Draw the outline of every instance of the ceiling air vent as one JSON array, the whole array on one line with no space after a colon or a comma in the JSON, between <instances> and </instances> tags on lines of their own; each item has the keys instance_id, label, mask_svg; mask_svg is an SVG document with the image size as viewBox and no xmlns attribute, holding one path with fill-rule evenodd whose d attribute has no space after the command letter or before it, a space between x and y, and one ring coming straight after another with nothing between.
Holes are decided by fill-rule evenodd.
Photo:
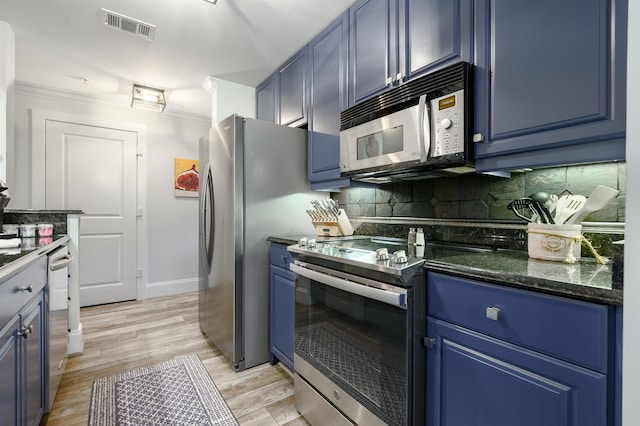
<instances>
[{"instance_id":1,"label":"ceiling air vent","mask_svg":"<svg viewBox=\"0 0 640 426\"><path fill-rule=\"evenodd\" d=\"M111 29L120 30L148 40L154 40L155 34L156 26L115 12L113 12L103 8L101 11L101 16L106 27Z\"/></svg>"}]
</instances>

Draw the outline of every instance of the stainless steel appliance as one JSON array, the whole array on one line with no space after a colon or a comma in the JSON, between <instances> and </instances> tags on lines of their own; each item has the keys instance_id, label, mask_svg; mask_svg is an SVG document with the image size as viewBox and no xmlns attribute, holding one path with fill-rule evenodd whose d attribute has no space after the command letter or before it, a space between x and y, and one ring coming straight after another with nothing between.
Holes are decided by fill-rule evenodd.
<instances>
[{"instance_id":1,"label":"stainless steel appliance","mask_svg":"<svg viewBox=\"0 0 640 426\"><path fill-rule=\"evenodd\" d=\"M313 201L323 196L310 190L306 177L306 131L233 115L223 120L200 141L200 213L199 236L200 245L199 268L199 322L202 330L213 344L231 361L233 368L239 371L267 361L269 357L269 245L267 238L273 235L289 235L314 234L314 228L306 211Z\"/></svg>"},{"instance_id":2,"label":"stainless steel appliance","mask_svg":"<svg viewBox=\"0 0 640 426\"><path fill-rule=\"evenodd\" d=\"M439 176L450 176L474 171L472 138L473 126L473 110L472 65L462 62L436 72L408 82L341 112L340 151L340 175L357 180L376 183L398 180L421 179Z\"/></svg>"},{"instance_id":3,"label":"stainless steel appliance","mask_svg":"<svg viewBox=\"0 0 640 426\"><path fill-rule=\"evenodd\" d=\"M425 297L424 292L423 257L407 256L407 241L362 237L354 237L350 239L293 245L288 248L296 260L289 267L296 274L295 293L295 316L294 383L296 408L313 425L361 424L366 425L401 425L424 424L424 413L420 395L424 395L425 348L420 343L424 333Z\"/></svg>"},{"instance_id":4,"label":"stainless steel appliance","mask_svg":"<svg viewBox=\"0 0 640 426\"><path fill-rule=\"evenodd\" d=\"M74 259L69 253L68 244L65 244L46 254L48 258L48 296L47 300L49 305L48 316L48 324L49 338L47 366L47 390L45 390L45 413L49 413L51 409L67 363L69 324L68 288L69 276L69 266Z\"/></svg>"}]
</instances>

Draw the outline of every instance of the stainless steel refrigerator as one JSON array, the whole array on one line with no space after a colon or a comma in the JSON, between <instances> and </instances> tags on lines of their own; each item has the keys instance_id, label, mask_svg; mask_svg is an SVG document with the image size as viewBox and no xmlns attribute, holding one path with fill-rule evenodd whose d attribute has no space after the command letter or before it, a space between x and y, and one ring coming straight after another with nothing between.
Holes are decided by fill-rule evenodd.
<instances>
[{"instance_id":1,"label":"stainless steel refrigerator","mask_svg":"<svg viewBox=\"0 0 640 426\"><path fill-rule=\"evenodd\" d=\"M210 130L208 136L200 139L200 159L199 289L199 321L201 329L209 339L230 361L235 370L239 371L269 361L269 247L268 236L313 234L315 230L306 212L311 206L310 201L328 197L310 190L306 174L307 131L232 115Z\"/></svg>"}]
</instances>

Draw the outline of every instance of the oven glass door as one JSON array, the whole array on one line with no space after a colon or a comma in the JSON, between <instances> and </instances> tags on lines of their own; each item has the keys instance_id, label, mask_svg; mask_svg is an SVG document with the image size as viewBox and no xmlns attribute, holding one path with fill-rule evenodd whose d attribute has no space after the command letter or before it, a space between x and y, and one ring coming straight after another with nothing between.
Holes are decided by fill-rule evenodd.
<instances>
[{"instance_id":1,"label":"oven glass door","mask_svg":"<svg viewBox=\"0 0 640 426\"><path fill-rule=\"evenodd\" d=\"M297 272L296 278L295 331L295 354L301 358L338 386L385 423L406 425L407 419L407 358L407 309L402 306L395 306L388 301L380 301L368 294L368 289L355 294L346 287L342 289L322 282L323 278L304 276ZM365 287L359 283L352 285Z\"/></svg>"}]
</instances>

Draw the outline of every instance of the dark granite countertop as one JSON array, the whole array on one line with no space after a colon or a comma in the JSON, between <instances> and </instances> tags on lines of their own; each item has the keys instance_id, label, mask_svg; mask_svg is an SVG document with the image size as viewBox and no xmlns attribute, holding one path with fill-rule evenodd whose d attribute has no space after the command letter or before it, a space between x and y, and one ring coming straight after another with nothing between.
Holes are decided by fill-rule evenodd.
<instances>
[{"instance_id":1,"label":"dark granite countertop","mask_svg":"<svg viewBox=\"0 0 640 426\"><path fill-rule=\"evenodd\" d=\"M84 214L84 211L75 209L68 210L58 209L59 210L53 209L5 209L4 211L5 213L20 214Z\"/></svg>"},{"instance_id":2,"label":"dark granite countertop","mask_svg":"<svg viewBox=\"0 0 640 426\"><path fill-rule=\"evenodd\" d=\"M69 237L63 233L52 237L32 238L22 238L20 247L12 248L0 249L0 282L5 280L16 274L25 268L35 260L69 241Z\"/></svg>"},{"instance_id":3,"label":"dark granite countertop","mask_svg":"<svg viewBox=\"0 0 640 426\"><path fill-rule=\"evenodd\" d=\"M480 252L471 252L447 257L426 259L425 267L429 270L469 278L492 282L503 285L607 304L623 304L623 289L613 289L611 261L608 265L600 265L592 258L582 257L576 264L530 259L526 251L500 249ZM321 239L333 239L337 237L317 237L313 235L296 235L294 236L270 236L267 241L284 244L295 244L302 237ZM340 237L342 238L360 238L364 236Z\"/></svg>"},{"instance_id":4,"label":"dark granite countertop","mask_svg":"<svg viewBox=\"0 0 640 426\"><path fill-rule=\"evenodd\" d=\"M623 289L612 289L612 273L611 264L604 265L598 264L593 258L582 258L574 264L559 262L531 259L525 251L507 250L496 250L485 252L464 254L440 259L428 259L425 266L428 270L440 272L458 276L488 281L504 285L608 304L623 304Z\"/></svg>"}]
</instances>

